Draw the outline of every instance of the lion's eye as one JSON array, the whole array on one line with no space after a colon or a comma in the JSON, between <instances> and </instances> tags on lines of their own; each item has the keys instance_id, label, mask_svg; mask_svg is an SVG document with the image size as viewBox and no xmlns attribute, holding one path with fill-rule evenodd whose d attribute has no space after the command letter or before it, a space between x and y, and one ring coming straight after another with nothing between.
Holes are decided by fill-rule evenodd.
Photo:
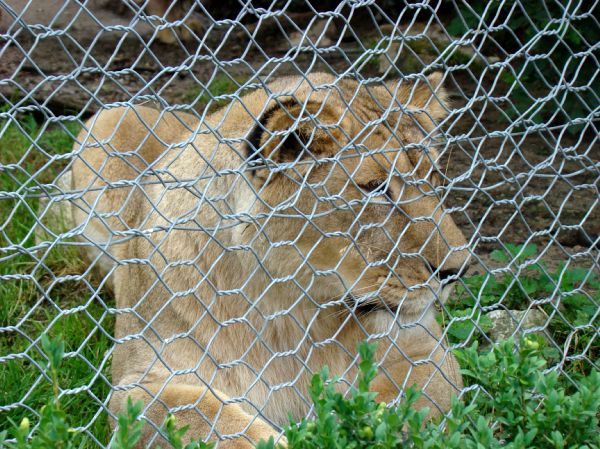
<instances>
[{"instance_id":1,"label":"lion's eye","mask_svg":"<svg viewBox=\"0 0 600 449\"><path fill-rule=\"evenodd\" d=\"M433 187L437 187L441 185L442 183L442 179L440 175L437 171L433 171L431 174L430 179L430 181Z\"/></svg>"},{"instance_id":2,"label":"lion's eye","mask_svg":"<svg viewBox=\"0 0 600 449\"><path fill-rule=\"evenodd\" d=\"M389 198L390 197L389 192L389 184L384 180L375 180L360 186L363 190L372 194L376 195L380 195L382 194Z\"/></svg>"}]
</instances>

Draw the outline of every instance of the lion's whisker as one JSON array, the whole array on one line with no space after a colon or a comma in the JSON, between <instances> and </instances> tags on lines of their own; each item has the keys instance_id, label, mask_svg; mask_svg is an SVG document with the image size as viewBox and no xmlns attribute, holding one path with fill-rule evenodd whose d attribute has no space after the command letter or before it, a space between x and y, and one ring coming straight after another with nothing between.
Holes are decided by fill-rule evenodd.
<instances>
[{"instance_id":1,"label":"lion's whisker","mask_svg":"<svg viewBox=\"0 0 600 449\"><path fill-rule=\"evenodd\" d=\"M361 294L360 296L352 295L355 299L354 303L352 307L344 307L334 311L331 313L325 316L325 318L330 318L345 314L350 310L356 311L358 309L357 305L367 305L375 303L380 299L376 296L368 297L378 292L378 288L374 290L368 291ZM379 284L375 283L368 286L359 289L362 290L373 287Z\"/></svg>"},{"instance_id":2,"label":"lion's whisker","mask_svg":"<svg viewBox=\"0 0 600 449\"><path fill-rule=\"evenodd\" d=\"M327 303L338 300L348 295L356 296L356 294L361 294L363 291L379 285L379 283L375 283L363 286L350 292L346 292L342 294L329 297L323 303ZM330 314L326 315L325 318L337 316L335 315L339 312L343 312L347 309L343 308L340 311L336 310ZM318 307L308 307L301 310L304 312L313 312ZM378 290L373 290L366 292L362 293L362 296L366 296Z\"/></svg>"},{"instance_id":3,"label":"lion's whisker","mask_svg":"<svg viewBox=\"0 0 600 449\"><path fill-rule=\"evenodd\" d=\"M379 246L368 243L358 243L358 246L361 247L363 246L369 248L376 249L383 252L389 252L389 248L387 249L384 248Z\"/></svg>"}]
</instances>

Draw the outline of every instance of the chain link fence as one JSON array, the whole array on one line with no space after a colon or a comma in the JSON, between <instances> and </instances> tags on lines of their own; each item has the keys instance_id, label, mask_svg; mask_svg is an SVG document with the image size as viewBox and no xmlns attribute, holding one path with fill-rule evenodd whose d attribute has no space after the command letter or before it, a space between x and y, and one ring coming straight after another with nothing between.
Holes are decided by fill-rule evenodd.
<instances>
[{"instance_id":1,"label":"chain link fence","mask_svg":"<svg viewBox=\"0 0 600 449\"><path fill-rule=\"evenodd\" d=\"M0 431L27 416L34 424L53 391L40 343L42 335L61 335L68 351L59 376L61 401L83 436L82 447L108 447L112 419L129 396L145 399L146 445L156 442L167 411L191 426L193 436L219 440L218 447L255 442L260 436L278 435L290 414L298 419L312 412L306 391L311 374L328 364L344 391L356 380L357 342L377 340L380 374L373 386L387 402L399 399L404 388L416 382L433 414L448 411L450 395L466 391L452 351L478 341L482 348L510 336L535 335L544 342L548 365L576 388L578 375L597 369L600 352L599 214L598 81L598 2L568 1L420 2L364 1L322 2L103 0L73 1L0 1Z\"/></svg>"}]
</instances>

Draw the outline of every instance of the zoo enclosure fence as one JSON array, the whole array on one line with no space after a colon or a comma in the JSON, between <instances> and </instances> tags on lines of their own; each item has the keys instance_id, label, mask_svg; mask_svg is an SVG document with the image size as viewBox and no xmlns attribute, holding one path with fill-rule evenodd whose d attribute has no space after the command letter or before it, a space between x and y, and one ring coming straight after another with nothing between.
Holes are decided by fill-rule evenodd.
<instances>
[{"instance_id":1,"label":"zoo enclosure fence","mask_svg":"<svg viewBox=\"0 0 600 449\"><path fill-rule=\"evenodd\" d=\"M438 70L450 92L449 115L438 127L441 137L435 143L445 177L443 201L467 236L476 267L458 282L455 293L439 312L450 351L477 339L484 345L511 335L540 334L547 340L549 366L571 380L577 372L599 368L599 244L598 53L599 41L598 2L569 1L429 2L350 1L326 2L317 7L309 2L175 2L161 11L159 2L122 1L118 6L102 0L52 2L13 0L0 2L0 300L3 304L0 325L1 415L17 420L28 415L34 422L49 389L39 342L43 333L63 334L68 348L62 397L73 410L79 409L79 425L90 447L104 447L108 444L107 405L112 389L109 366L114 345L114 316L119 313L106 287L107 279L95 279L77 254L82 230L55 213L82 195L65 182L78 151L71 148L86 119L100 110L150 103L160 110L190 113L201 123L214 109L243 99L243 95L283 75L303 76L320 71L334 74L337 80L354 79L361 86L379 85L394 78L413 83Z\"/></svg>"}]
</instances>

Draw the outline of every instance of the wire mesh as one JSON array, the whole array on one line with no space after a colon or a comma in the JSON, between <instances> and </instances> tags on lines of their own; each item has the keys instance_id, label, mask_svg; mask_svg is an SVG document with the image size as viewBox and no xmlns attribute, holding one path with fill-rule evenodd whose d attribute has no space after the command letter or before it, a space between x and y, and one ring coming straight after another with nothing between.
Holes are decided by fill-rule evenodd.
<instances>
[{"instance_id":1,"label":"wire mesh","mask_svg":"<svg viewBox=\"0 0 600 449\"><path fill-rule=\"evenodd\" d=\"M112 420L130 396L145 400L145 445L157 443L167 411L190 424L195 437L217 439L219 448L280 433L290 414L298 419L312 412L306 389L311 375L327 363L345 391L355 381L358 341L377 341L380 375L373 386L385 401L399 400L404 389L416 381L433 413L448 411L450 395L466 391L452 352L477 340L484 346L510 336L536 334L545 340L549 366L574 383L578 373L599 369L599 264L598 37L597 2L405 2L377 1L309 2L111 1L0 1L0 340L1 430L27 416L35 422L52 389L40 343L42 335L63 335L67 350L61 376L60 397L84 436L84 447L108 447Z\"/></svg>"}]
</instances>

